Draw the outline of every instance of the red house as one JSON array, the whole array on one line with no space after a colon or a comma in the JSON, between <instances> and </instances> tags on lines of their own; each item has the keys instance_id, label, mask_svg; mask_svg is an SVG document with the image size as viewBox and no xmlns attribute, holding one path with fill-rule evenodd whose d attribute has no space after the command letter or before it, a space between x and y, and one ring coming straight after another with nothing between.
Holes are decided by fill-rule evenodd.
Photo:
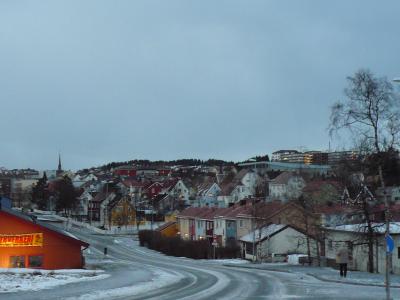
<instances>
[{"instance_id":1,"label":"red house","mask_svg":"<svg viewBox=\"0 0 400 300\"><path fill-rule=\"evenodd\" d=\"M137 175L137 171L134 167L130 166L123 166L119 167L118 166L115 170L114 168L114 173L115 175L124 176L133 177Z\"/></svg>"},{"instance_id":2,"label":"red house","mask_svg":"<svg viewBox=\"0 0 400 300\"><path fill-rule=\"evenodd\" d=\"M69 269L82 268L84 264L84 260L81 251L85 249L90 245L57 228L41 222L35 219L35 217L16 212L10 209L0 208L0 268L27 268L50 269Z\"/></svg>"},{"instance_id":3,"label":"red house","mask_svg":"<svg viewBox=\"0 0 400 300\"><path fill-rule=\"evenodd\" d=\"M163 188L163 184L159 182L155 182L153 183L145 189L144 193L147 197L147 199L153 199L153 197L157 196L161 192Z\"/></svg>"}]
</instances>

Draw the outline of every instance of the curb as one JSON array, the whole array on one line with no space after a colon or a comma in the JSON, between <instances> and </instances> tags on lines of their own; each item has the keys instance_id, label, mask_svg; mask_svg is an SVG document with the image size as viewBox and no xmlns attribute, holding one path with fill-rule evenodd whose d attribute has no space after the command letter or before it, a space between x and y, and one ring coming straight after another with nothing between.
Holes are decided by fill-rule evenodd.
<instances>
[{"instance_id":1,"label":"curb","mask_svg":"<svg viewBox=\"0 0 400 300\"><path fill-rule=\"evenodd\" d=\"M252 267L244 265L225 264L224 264L222 264L222 266L229 267L241 268L250 269L254 269L266 271L278 272L285 273L294 273L292 272L287 270L273 269L267 268L269 269L258 267Z\"/></svg>"},{"instance_id":2,"label":"curb","mask_svg":"<svg viewBox=\"0 0 400 300\"><path fill-rule=\"evenodd\" d=\"M354 282L349 282L332 279L328 279L309 273L304 273L321 281L327 282L331 282L345 284L350 285L369 286L381 287L385 287L385 285L383 284L368 283ZM400 287L399 285L391 285L390 288L395 288L399 289Z\"/></svg>"},{"instance_id":3,"label":"curb","mask_svg":"<svg viewBox=\"0 0 400 300\"><path fill-rule=\"evenodd\" d=\"M385 285L383 284L366 283L345 281L336 280L332 279L328 279L309 273L304 273L304 274L312 277L318 280L325 282L329 282L345 284L349 285L368 286L381 287L385 287ZM232 267L250 269L255 269L265 271L277 272L286 273L297 274L293 272L292 271L269 268L253 267L240 265L224 264L223 265L223 266L228 267ZM390 288L393 288L400 289L400 285L391 285Z\"/></svg>"}]
</instances>

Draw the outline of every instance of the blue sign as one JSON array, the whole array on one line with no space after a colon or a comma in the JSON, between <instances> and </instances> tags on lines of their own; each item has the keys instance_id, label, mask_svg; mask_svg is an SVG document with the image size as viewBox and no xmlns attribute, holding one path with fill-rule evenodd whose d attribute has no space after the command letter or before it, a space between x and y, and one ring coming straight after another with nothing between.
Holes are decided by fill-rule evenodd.
<instances>
[{"instance_id":1,"label":"blue sign","mask_svg":"<svg viewBox=\"0 0 400 300\"><path fill-rule=\"evenodd\" d=\"M387 249L386 249L388 253L392 253L394 249L394 242L393 238L389 235L388 235L386 236L385 237L386 243Z\"/></svg>"}]
</instances>

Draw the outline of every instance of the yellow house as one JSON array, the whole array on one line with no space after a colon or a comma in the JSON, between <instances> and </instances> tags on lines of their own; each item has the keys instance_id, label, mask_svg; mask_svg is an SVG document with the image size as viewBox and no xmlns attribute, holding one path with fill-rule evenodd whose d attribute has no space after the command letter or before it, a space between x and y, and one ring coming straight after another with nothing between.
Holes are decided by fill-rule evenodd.
<instances>
[{"instance_id":1,"label":"yellow house","mask_svg":"<svg viewBox=\"0 0 400 300\"><path fill-rule=\"evenodd\" d=\"M111 226L120 226L135 225L136 217L136 213L135 209L127 197L121 197L121 198L114 202L110 204L110 220Z\"/></svg>"},{"instance_id":2,"label":"yellow house","mask_svg":"<svg viewBox=\"0 0 400 300\"><path fill-rule=\"evenodd\" d=\"M162 225L155 230L159 231L163 236L168 237L174 237L178 235L178 228L176 220L171 222L168 222Z\"/></svg>"}]
</instances>

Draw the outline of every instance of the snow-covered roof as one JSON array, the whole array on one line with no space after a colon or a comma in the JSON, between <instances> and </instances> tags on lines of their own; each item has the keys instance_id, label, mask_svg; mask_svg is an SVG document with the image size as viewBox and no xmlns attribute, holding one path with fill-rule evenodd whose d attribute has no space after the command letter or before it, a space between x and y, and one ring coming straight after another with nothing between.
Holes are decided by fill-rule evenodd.
<instances>
[{"instance_id":1,"label":"snow-covered roof","mask_svg":"<svg viewBox=\"0 0 400 300\"><path fill-rule=\"evenodd\" d=\"M288 226L289 225L281 224L270 224L270 225L255 230L255 240L254 240L256 243L265 239L271 236ZM253 242L254 234L254 232L250 232L242 237L240 240L246 242Z\"/></svg>"},{"instance_id":2,"label":"snow-covered roof","mask_svg":"<svg viewBox=\"0 0 400 300\"><path fill-rule=\"evenodd\" d=\"M352 232L367 232L367 224L365 223L362 223L358 224L352 224L340 225L332 227L326 227L326 229L331 230L345 231ZM371 223L375 233L376 232L381 234L385 234L386 228L385 223ZM400 222L391 222L390 225L389 230L391 234L400 234Z\"/></svg>"}]
</instances>

